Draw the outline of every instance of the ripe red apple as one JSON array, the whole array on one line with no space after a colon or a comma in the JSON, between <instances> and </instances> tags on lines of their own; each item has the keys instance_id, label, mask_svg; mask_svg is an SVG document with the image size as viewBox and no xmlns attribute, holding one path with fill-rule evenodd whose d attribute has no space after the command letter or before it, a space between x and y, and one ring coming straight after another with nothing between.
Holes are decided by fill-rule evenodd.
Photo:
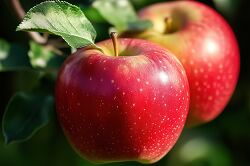
<instances>
[{"instance_id":1,"label":"ripe red apple","mask_svg":"<svg viewBox=\"0 0 250 166\"><path fill-rule=\"evenodd\" d=\"M192 1L178 1L174 2L168 2L155 4L144 9L139 12L139 18L152 21L153 27L145 32L130 34L123 34L123 36L131 36L148 40L157 43L173 52L182 63L186 71L188 77L190 89L190 109L187 120L187 125L192 126L210 121L217 117L223 110L228 102L235 88L238 79L240 63L239 51L236 39L232 30L225 20L217 13L212 9L204 4Z\"/></svg>"},{"instance_id":2,"label":"ripe red apple","mask_svg":"<svg viewBox=\"0 0 250 166\"><path fill-rule=\"evenodd\" d=\"M89 160L99 163L131 160L143 163L152 163L157 161L165 155L170 150L177 140L183 128L189 107L189 90L188 81L184 69L178 60L170 53L161 47L143 40L129 39L118 39L117 44L120 53L114 53L111 40L104 41L96 44L103 49L104 53L94 49L80 49L66 60L62 67L58 76L56 87L56 104L58 117L66 136L74 148L78 151L80 155Z\"/></svg>"}]
</instances>

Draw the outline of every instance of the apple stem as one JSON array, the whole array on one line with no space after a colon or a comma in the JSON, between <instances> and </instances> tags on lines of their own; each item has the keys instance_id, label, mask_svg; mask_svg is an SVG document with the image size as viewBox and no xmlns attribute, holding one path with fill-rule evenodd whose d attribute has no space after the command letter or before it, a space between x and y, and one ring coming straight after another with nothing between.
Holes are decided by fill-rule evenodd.
<instances>
[{"instance_id":1,"label":"apple stem","mask_svg":"<svg viewBox=\"0 0 250 166\"><path fill-rule=\"evenodd\" d=\"M116 32L111 32L110 35L113 43L114 51L115 56L118 56L118 45L117 36L118 36Z\"/></svg>"},{"instance_id":2,"label":"apple stem","mask_svg":"<svg viewBox=\"0 0 250 166\"><path fill-rule=\"evenodd\" d=\"M171 17L167 17L164 19L165 23L165 33L171 33L173 30L173 21Z\"/></svg>"}]
</instances>

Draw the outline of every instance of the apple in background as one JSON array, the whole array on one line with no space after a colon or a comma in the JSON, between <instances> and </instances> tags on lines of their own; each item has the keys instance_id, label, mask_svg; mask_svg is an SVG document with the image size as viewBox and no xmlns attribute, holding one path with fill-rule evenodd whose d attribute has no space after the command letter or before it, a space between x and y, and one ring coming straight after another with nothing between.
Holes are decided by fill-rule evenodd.
<instances>
[{"instance_id":1,"label":"apple in background","mask_svg":"<svg viewBox=\"0 0 250 166\"><path fill-rule=\"evenodd\" d=\"M223 110L230 99L237 83L239 73L240 63L239 51L236 39L232 30L225 20L217 13L212 9L204 4L192 1L178 1L174 2L168 2L155 4L147 7L139 12L139 18L152 21L153 27L150 29L141 33L124 33L122 36L146 39L156 43L168 49L174 53L184 66L188 77L190 89L190 109L187 120L187 125L190 126L196 125L210 121L217 117Z\"/></svg>"},{"instance_id":2,"label":"apple in background","mask_svg":"<svg viewBox=\"0 0 250 166\"><path fill-rule=\"evenodd\" d=\"M56 87L56 105L58 117L65 134L72 145L80 155L89 160L94 162L101 163L123 161L137 161L143 163L152 163L157 161L165 155L173 146L177 140L183 128L189 108L189 87L187 78L184 69L178 60L169 52L161 47L146 41L137 39L119 39L114 42L117 51L113 51L113 45L111 40L104 41L96 44L103 49L103 53L95 49L80 49L75 53L67 58L62 67L58 76Z\"/></svg>"}]
</instances>

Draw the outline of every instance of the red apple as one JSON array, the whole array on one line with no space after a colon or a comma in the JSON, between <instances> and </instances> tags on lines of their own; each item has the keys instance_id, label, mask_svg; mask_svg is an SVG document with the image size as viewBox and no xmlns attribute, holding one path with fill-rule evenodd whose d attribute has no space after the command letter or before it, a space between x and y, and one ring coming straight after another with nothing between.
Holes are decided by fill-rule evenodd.
<instances>
[{"instance_id":1,"label":"red apple","mask_svg":"<svg viewBox=\"0 0 250 166\"><path fill-rule=\"evenodd\" d=\"M69 141L79 154L88 160L100 163L132 160L144 163L152 163L157 161L165 155L173 146L177 140L183 128L189 107L189 90L188 81L184 69L178 60L169 52L161 47L143 40L129 39L118 39L117 44L120 51L118 56L114 56L113 45L110 39L96 44L103 49L104 53L94 49L80 49L66 60L62 67L58 76L56 87L56 104L59 120Z\"/></svg>"},{"instance_id":2,"label":"red apple","mask_svg":"<svg viewBox=\"0 0 250 166\"><path fill-rule=\"evenodd\" d=\"M139 12L139 18L152 21L153 27L145 32L132 34L133 37L145 39L152 41L168 49L174 53L184 66L188 77L190 89L190 109L187 120L187 125L192 126L210 121L217 117L223 110L228 102L235 88L238 79L240 63L239 51L236 39L232 30L225 20L216 12L212 9L204 4L192 1L178 1L174 2L168 2L155 4L144 9ZM122 36L128 35L127 33Z\"/></svg>"}]
</instances>

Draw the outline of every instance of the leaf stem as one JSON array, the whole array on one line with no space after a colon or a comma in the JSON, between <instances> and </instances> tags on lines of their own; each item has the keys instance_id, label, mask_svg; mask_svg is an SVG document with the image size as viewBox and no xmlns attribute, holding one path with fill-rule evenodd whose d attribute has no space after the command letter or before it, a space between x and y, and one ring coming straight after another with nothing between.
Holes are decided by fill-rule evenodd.
<instances>
[{"instance_id":1,"label":"leaf stem","mask_svg":"<svg viewBox=\"0 0 250 166\"><path fill-rule=\"evenodd\" d=\"M111 32L110 34L113 44L114 49L114 53L117 58L118 55L118 45L117 36L118 36L116 32Z\"/></svg>"}]
</instances>

